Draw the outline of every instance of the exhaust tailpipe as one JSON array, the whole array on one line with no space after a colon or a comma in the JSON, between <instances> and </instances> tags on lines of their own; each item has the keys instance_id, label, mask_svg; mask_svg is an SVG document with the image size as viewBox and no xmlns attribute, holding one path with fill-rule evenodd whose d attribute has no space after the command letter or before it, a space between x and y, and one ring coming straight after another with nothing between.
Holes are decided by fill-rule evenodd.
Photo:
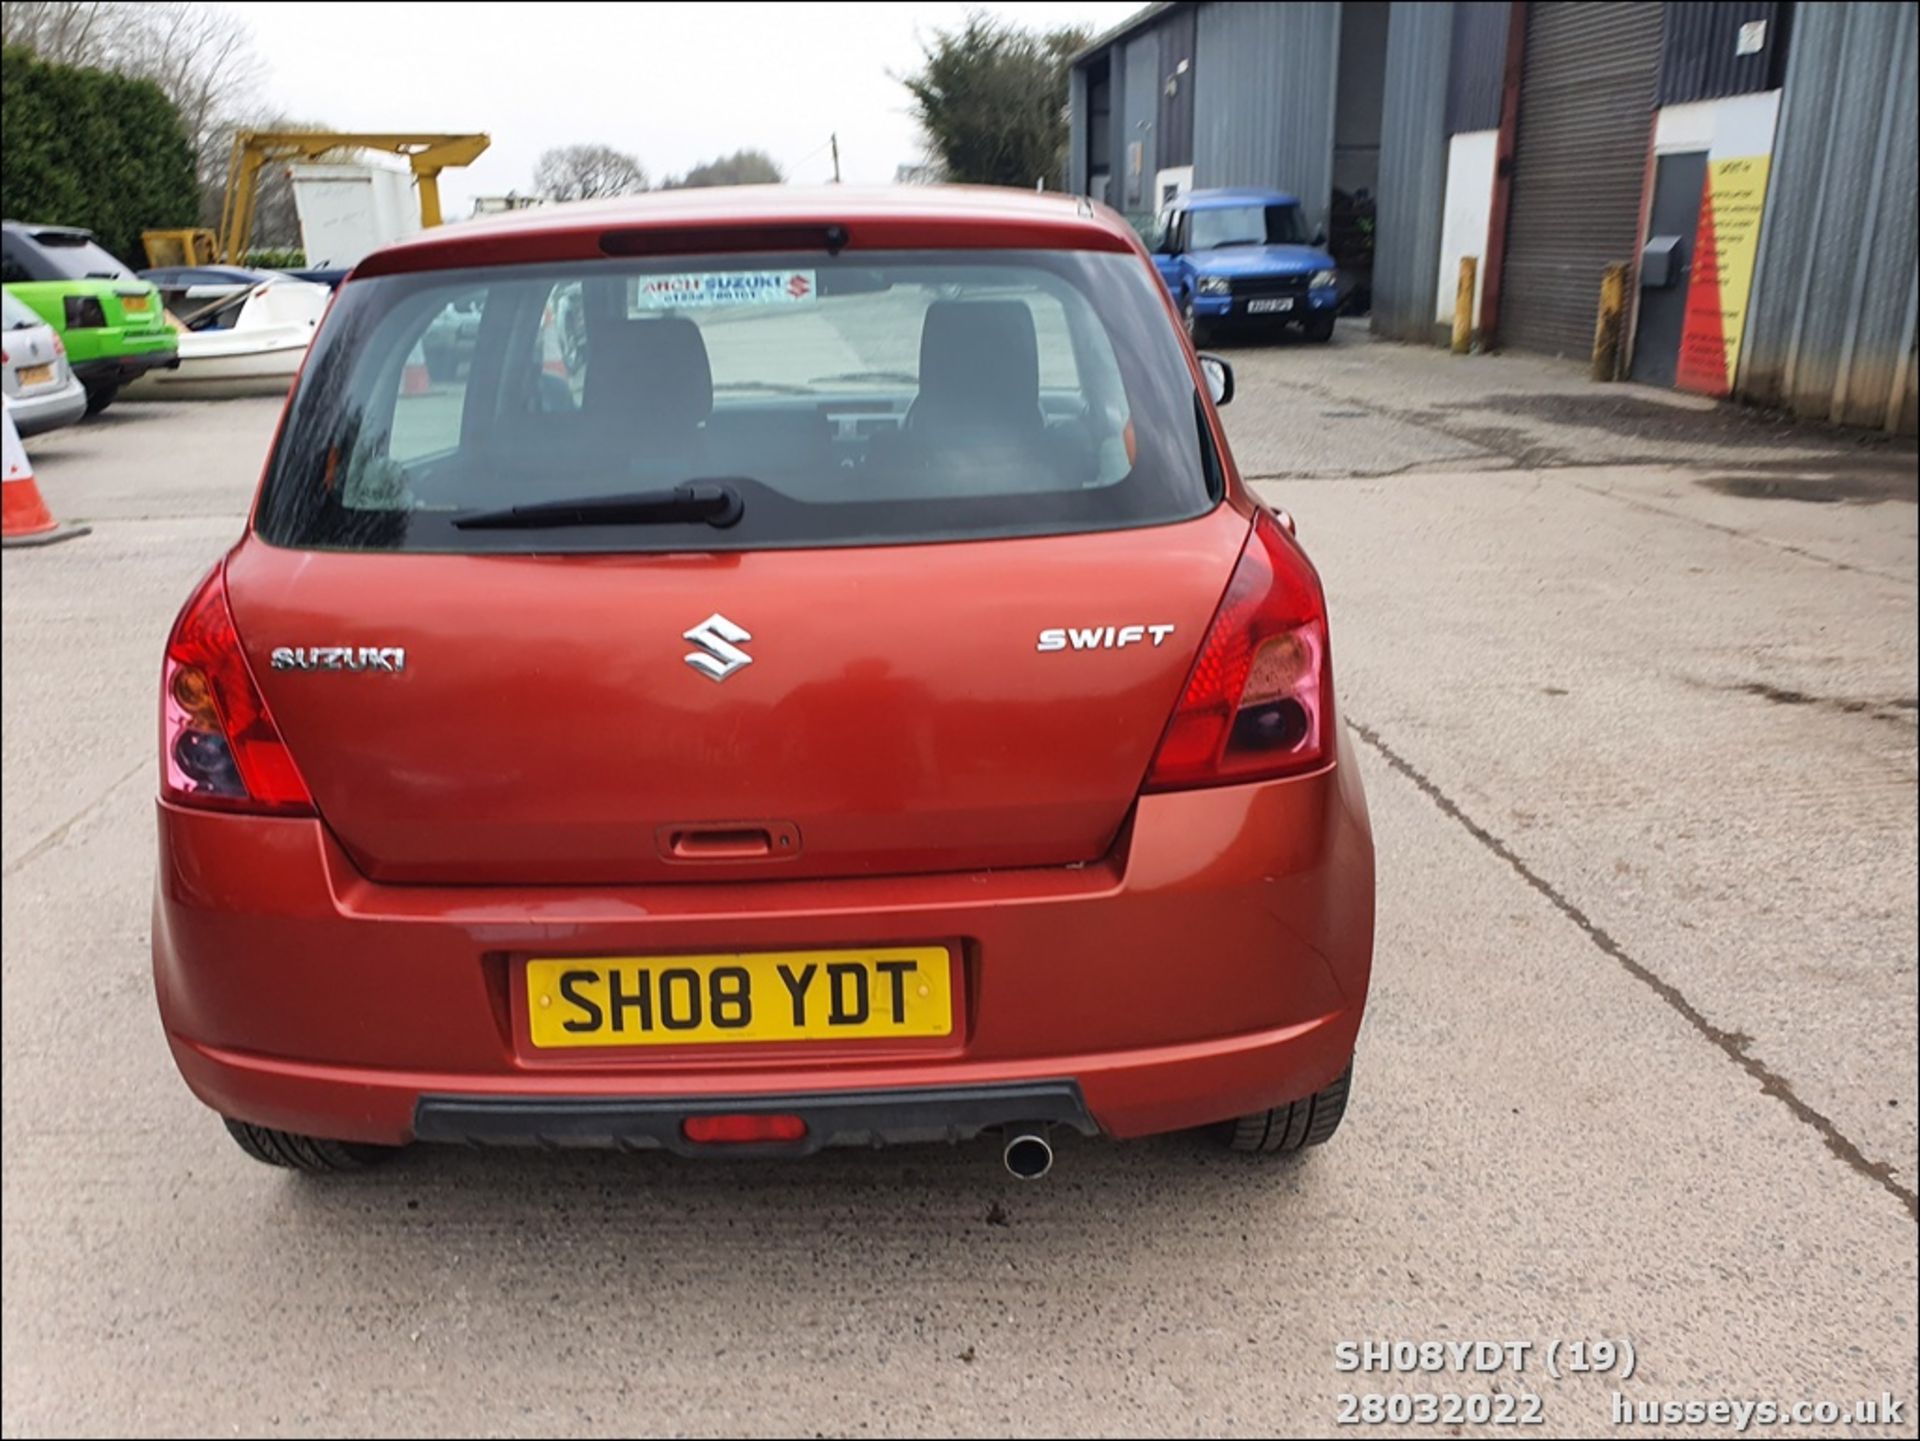
<instances>
[{"instance_id":1,"label":"exhaust tailpipe","mask_svg":"<svg viewBox=\"0 0 1920 1441\"><path fill-rule=\"evenodd\" d=\"M1016 1178L1025 1181L1036 1181L1046 1176L1052 1168L1054 1156L1053 1150L1043 1130L1018 1129L1009 1132L1003 1150L1003 1163L1007 1171Z\"/></svg>"}]
</instances>

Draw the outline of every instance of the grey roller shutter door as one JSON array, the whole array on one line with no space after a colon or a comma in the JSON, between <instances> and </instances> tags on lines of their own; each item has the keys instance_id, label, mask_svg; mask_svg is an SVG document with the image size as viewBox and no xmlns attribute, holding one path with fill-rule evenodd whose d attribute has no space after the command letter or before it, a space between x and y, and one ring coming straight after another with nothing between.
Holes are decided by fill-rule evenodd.
<instances>
[{"instance_id":1,"label":"grey roller shutter door","mask_svg":"<svg viewBox=\"0 0 1920 1441\"><path fill-rule=\"evenodd\" d=\"M1500 343L1511 348L1576 356L1590 353L1601 277L1607 264L1637 258L1639 219L1658 84L1664 6L1657 3L1582 3L1576 0L1530 5L1499 321Z\"/></svg>"}]
</instances>

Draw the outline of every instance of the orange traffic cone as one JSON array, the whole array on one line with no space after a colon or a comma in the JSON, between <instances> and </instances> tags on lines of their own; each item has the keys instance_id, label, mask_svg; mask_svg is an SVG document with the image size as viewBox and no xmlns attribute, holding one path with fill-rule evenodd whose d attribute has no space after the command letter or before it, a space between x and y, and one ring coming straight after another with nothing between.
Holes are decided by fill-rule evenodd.
<instances>
[{"instance_id":1,"label":"orange traffic cone","mask_svg":"<svg viewBox=\"0 0 1920 1441\"><path fill-rule=\"evenodd\" d=\"M45 506L11 414L10 403L0 403L0 411L4 411L3 432L4 483L0 485L0 547L44 545L87 534L89 527L58 523Z\"/></svg>"},{"instance_id":2,"label":"orange traffic cone","mask_svg":"<svg viewBox=\"0 0 1920 1441\"><path fill-rule=\"evenodd\" d=\"M431 377L425 359L423 347L417 343L409 355L403 372L401 391L402 396L416 396L428 393L431 385Z\"/></svg>"}]
</instances>

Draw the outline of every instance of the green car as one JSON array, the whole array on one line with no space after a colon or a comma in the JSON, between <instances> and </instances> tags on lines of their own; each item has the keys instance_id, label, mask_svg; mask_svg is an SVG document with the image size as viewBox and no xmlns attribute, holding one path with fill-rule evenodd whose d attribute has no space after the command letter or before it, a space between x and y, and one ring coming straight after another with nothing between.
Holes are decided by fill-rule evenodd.
<instances>
[{"instance_id":1,"label":"green car","mask_svg":"<svg viewBox=\"0 0 1920 1441\"><path fill-rule=\"evenodd\" d=\"M177 335L168 323L158 291L115 259L84 229L8 221L0 222L0 277L8 291L32 308L61 335L72 370L86 389L88 414L98 413L109 405L121 386L151 368L178 368Z\"/></svg>"}]
</instances>

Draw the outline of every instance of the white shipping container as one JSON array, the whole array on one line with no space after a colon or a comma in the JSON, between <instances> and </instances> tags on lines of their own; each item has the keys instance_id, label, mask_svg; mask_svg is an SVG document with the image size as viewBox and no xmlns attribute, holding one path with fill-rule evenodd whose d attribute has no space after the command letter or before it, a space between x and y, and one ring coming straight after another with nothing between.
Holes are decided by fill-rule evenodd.
<instances>
[{"instance_id":1,"label":"white shipping container","mask_svg":"<svg viewBox=\"0 0 1920 1441\"><path fill-rule=\"evenodd\" d=\"M412 171L368 164L295 163L289 166L307 263L311 268L353 266L370 252L422 229Z\"/></svg>"}]
</instances>

